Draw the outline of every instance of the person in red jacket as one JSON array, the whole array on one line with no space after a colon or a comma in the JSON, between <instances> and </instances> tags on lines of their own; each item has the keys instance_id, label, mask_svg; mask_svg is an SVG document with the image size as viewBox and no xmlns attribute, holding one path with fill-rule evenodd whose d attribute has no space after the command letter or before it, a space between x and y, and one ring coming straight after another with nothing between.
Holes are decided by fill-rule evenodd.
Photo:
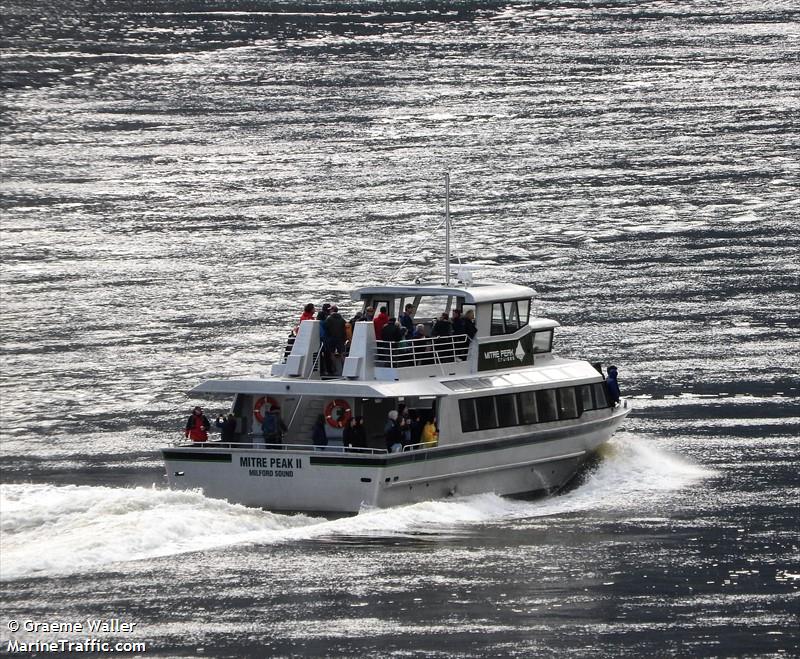
<instances>
[{"instance_id":1,"label":"person in red jacket","mask_svg":"<svg viewBox=\"0 0 800 659\"><path fill-rule=\"evenodd\" d=\"M305 320L316 320L316 311L314 303L309 303L305 305L303 312L300 317L298 325L294 327L293 332L294 336L298 334L300 327L300 323Z\"/></svg>"},{"instance_id":2,"label":"person in red jacket","mask_svg":"<svg viewBox=\"0 0 800 659\"><path fill-rule=\"evenodd\" d=\"M375 332L375 335L378 340L381 340L382 335L382 331L384 327L389 321L388 310L386 306L381 306L378 313L373 320Z\"/></svg>"},{"instance_id":3,"label":"person in red jacket","mask_svg":"<svg viewBox=\"0 0 800 659\"><path fill-rule=\"evenodd\" d=\"M192 415L187 420L185 431L185 436L195 442L204 442L208 440L208 431L210 428L210 423L207 417L204 415L201 407L198 406L194 408Z\"/></svg>"}]
</instances>

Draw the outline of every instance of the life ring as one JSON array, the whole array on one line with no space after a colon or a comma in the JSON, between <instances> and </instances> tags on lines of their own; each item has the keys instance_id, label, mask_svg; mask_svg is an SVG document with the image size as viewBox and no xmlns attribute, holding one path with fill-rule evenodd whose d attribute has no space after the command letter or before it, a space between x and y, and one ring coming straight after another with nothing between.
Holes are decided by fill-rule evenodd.
<instances>
[{"instance_id":1,"label":"life ring","mask_svg":"<svg viewBox=\"0 0 800 659\"><path fill-rule=\"evenodd\" d=\"M268 403L271 407L271 409L279 409L280 407L276 399L267 396L265 397L261 397L255 401L253 412L256 419L259 423L263 422L264 418L262 411L263 406Z\"/></svg>"},{"instance_id":2,"label":"life ring","mask_svg":"<svg viewBox=\"0 0 800 659\"><path fill-rule=\"evenodd\" d=\"M352 417L352 412L350 406L345 400L336 399L329 402L326 407L324 413L327 422L331 427L341 429L348 425Z\"/></svg>"}]
</instances>

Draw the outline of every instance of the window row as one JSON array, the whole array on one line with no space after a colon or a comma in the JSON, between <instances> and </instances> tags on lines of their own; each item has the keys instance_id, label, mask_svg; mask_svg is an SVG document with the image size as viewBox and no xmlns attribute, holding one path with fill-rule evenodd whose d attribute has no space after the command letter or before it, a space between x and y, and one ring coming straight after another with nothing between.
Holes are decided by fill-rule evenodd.
<instances>
[{"instance_id":1,"label":"window row","mask_svg":"<svg viewBox=\"0 0 800 659\"><path fill-rule=\"evenodd\" d=\"M500 335L513 333L526 326L529 322L530 306L530 300L524 299L492 304L491 335Z\"/></svg>"},{"instance_id":2,"label":"window row","mask_svg":"<svg viewBox=\"0 0 800 659\"><path fill-rule=\"evenodd\" d=\"M577 386L463 399L459 401L462 432L468 432L578 418L585 411L609 407L605 382Z\"/></svg>"}]
</instances>

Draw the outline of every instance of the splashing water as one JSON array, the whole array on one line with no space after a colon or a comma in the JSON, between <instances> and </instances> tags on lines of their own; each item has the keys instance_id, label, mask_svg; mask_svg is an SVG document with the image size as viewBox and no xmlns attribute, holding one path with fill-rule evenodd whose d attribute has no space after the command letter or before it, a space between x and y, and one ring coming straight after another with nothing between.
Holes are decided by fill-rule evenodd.
<instances>
[{"instance_id":1,"label":"splashing water","mask_svg":"<svg viewBox=\"0 0 800 659\"><path fill-rule=\"evenodd\" d=\"M2 555L0 562L0 578L6 580L23 577L80 572L126 560L141 560L241 544L270 544L318 537L385 536L426 533L441 534L462 526L599 509L624 509L639 503L643 492L674 491L710 472L623 434L606 447L604 459L583 485L570 493L537 502L516 501L489 494L421 503L389 509L365 509L355 516L331 520L305 515L282 515L204 497L200 492L177 492L156 489L85 486L56 486L44 484L3 485L0 489Z\"/></svg>"}]
</instances>

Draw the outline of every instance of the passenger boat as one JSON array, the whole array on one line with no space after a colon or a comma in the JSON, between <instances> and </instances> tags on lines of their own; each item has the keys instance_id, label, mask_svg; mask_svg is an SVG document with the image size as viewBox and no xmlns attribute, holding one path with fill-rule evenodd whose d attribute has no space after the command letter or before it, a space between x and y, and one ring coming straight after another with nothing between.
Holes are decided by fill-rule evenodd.
<instances>
[{"instance_id":1,"label":"passenger boat","mask_svg":"<svg viewBox=\"0 0 800 659\"><path fill-rule=\"evenodd\" d=\"M386 307L391 317L410 303L416 311L414 321L430 329L440 312L474 310L476 334L414 339L400 344L376 339L373 321L357 322L340 374L321 375L320 321L304 319L282 362L272 366L271 376L204 381L190 392L199 397L231 397L237 432L235 442L183 442L162 450L170 487L177 489L202 489L207 496L272 510L355 512L366 506L384 507L457 495L493 492L502 495L549 493L564 486L593 452L611 437L629 412L627 406L611 406L601 371L586 361L558 357L553 351L554 320L530 317L533 290L524 286L491 284L475 285L415 284L358 288L351 297L362 309ZM383 433L389 413L400 406L438 422L438 443L405 445L402 451L389 453ZM341 446L342 431L353 415L364 418L367 445L359 448ZM279 413L286 428L281 444L264 444L260 423L268 412ZM312 423L324 413L329 445L312 445Z\"/></svg>"},{"instance_id":2,"label":"passenger boat","mask_svg":"<svg viewBox=\"0 0 800 659\"><path fill-rule=\"evenodd\" d=\"M449 203L446 207L445 282L441 283L363 287L350 294L361 310L386 308L389 316L398 317L409 303L414 309L413 323L425 327L422 337L402 342L380 340L371 321L353 323L352 336L336 375L323 375L323 346L320 340L320 320L302 320L280 363L272 365L270 376L205 381L189 392L195 396L232 398L230 409L236 421L234 442L180 442L162 450L169 485L175 489L202 489L206 495L236 503L284 511L356 512L365 507L386 507L446 497L492 492L502 495L528 495L554 492L570 481L582 465L615 432L629 412L627 405L611 405L600 369L585 361L559 357L553 352L554 320L531 317L533 290L525 286L502 284L474 284L469 268L462 269L457 285L450 284ZM437 419L438 441L406 443L396 453L388 449L385 433L388 417L402 408L423 420ZM435 319L456 309L474 314L474 333L431 337ZM342 446L343 431L353 416L364 418L365 446ZM285 431L279 443L265 443L261 425L266 414L277 415ZM323 414L328 445L313 444L312 426Z\"/></svg>"}]
</instances>

